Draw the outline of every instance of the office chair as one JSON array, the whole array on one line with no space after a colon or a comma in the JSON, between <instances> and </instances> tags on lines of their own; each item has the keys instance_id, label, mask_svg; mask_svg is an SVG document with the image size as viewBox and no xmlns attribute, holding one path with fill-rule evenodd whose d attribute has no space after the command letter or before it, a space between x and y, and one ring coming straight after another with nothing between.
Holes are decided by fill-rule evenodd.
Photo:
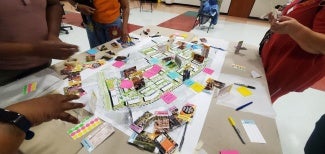
<instances>
[{"instance_id":1,"label":"office chair","mask_svg":"<svg viewBox=\"0 0 325 154\"><path fill-rule=\"evenodd\" d=\"M218 2L220 1L214 0L200 0L200 7L198 13L198 14L194 23L193 28L198 24L200 28L200 26L206 24L210 19L210 23L207 32L207 34L212 25L215 25L217 22L219 14L219 9Z\"/></svg>"}]
</instances>

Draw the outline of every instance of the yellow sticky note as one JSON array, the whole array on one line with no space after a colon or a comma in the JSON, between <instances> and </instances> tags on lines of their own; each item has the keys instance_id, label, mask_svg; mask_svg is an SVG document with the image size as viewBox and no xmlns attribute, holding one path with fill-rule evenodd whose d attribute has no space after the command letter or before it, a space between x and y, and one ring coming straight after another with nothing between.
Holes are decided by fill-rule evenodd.
<instances>
[{"instance_id":1,"label":"yellow sticky note","mask_svg":"<svg viewBox=\"0 0 325 154\"><path fill-rule=\"evenodd\" d=\"M187 38L188 36L188 34L184 33L180 35L182 36L180 37Z\"/></svg>"},{"instance_id":2,"label":"yellow sticky note","mask_svg":"<svg viewBox=\"0 0 325 154\"><path fill-rule=\"evenodd\" d=\"M246 97L252 95L252 93L248 88L241 86L237 88L237 90L242 96Z\"/></svg>"},{"instance_id":3,"label":"yellow sticky note","mask_svg":"<svg viewBox=\"0 0 325 154\"><path fill-rule=\"evenodd\" d=\"M197 82L196 82L190 86L195 92L199 92L198 93L203 91L204 87L204 86Z\"/></svg>"}]
</instances>

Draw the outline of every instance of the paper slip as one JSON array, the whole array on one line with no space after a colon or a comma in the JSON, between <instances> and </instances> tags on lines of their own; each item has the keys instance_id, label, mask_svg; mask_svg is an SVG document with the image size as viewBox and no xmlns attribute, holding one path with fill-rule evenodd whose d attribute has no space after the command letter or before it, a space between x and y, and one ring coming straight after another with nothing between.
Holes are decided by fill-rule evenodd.
<instances>
[{"instance_id":1,"label":"paper slip","mask_svg":"<svg viewBox=\"0 0 325 154\"><path fill-rule=\"evenodd\" d=\"M204 86L197 82L195 82L195 83L191 85L191 87L195 92L199 93L203 91L204 87Z\"/></svg>"},{"instance_id":2,"label":"paper slip","mask_svg":"<svg viewBox=\"0 0 325 154\"><path fill-rule=\"evenodd\" d=\"M89 54L94 55L99 51L95 49L91 49L86 52Z\"/></svg>"},{"instance_id":3,"label":"paper slip","mask_svg":"<svg viewBox=\"0 0 325 154\"><path fill-rule=\"evenodd\" d=\"M114 133L114 127L108 123L106 122L105 122L88 135L88 136L81 141L81 144L86 148L88 152L91 152L93 150L100 144L108 137L113 133Z\"/></svg>"},{"instance_id":4,"label":"paper slip","mask_svg":"<svg viewBox=\"0 0 325 154\"><path fill-rule=\"evenodd\" d=\"M133 87L133 82L129 80L124 79L123 81L122 79L120 86L121 88L125 88L129 89Z\"/></svg>"},{"instance_id":5,"label":"paper slip","mask_svg":"<svg viewBox=\"0 0 325 154\"><path fill-rule=\"evenodd\" d=\"M258 143L266 143L266 142L260 131L253 120L241 120L241 121L246 132L251 142Z\"/></svg>"},{"instance_id":6,"label":"paper slip","mask_svg":"<svg viewBox=\"0 0 325 154\"><path fill-rule=\"evenodd\" d=\"M186 86L188 86L189 87L195 83L192 79L188 79L183 82Z\"/></svg>"}]
</instances>

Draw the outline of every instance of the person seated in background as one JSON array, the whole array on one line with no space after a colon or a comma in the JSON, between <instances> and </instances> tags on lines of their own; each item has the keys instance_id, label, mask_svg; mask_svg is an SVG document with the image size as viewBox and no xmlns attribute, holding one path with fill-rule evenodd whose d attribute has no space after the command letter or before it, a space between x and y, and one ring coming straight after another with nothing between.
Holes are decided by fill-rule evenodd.
<instances>
[{"instance_id":1,"label":"person seated in background","mask_svg":"<svg viewBox=\"0 0 325 154\"><path fill-rule=\"evenodd\" d=\"M277 18L270 14L269 15L269 20L271 27L270 29L272 33L265 35L261 43L261 56L265 71L272 102L274 102L280 97L290 92L299 92L303 91L325 76L325 17L324 0L296 0L283 9L282 16Z\"/></svg>"},{"instance_id":2,"label":"person seated in background","mask_svg":"<svg viewBox=\"0 0 325 154\"><path fill-rule=\"evenodd\" d=\"M76 124L78 123L78 119L65 111L84 107L84 105L80 103L72 103L71 101L80 98L75 95L70 95L52 94L20 102L9 106L4 109L0 109L0 133L1 131L0 140L0 154L8 154L17 153L19 147L22 143L24 139L31 139L35 134L28 129L31 127L36 126L41 124L41 123L49 121L53 119L58 119Z\"/></svg>"},{"instance_id":3,"label":"person seated in background","mask_svg":"<svg viewBox=\"0 0 325 154\"><path fill-rule=\"evenodd\" d=\"M81 12L82 17L83 21L83 24L86 29L91 49L92 48L110 41L113 39L120 37L123 42L127 42L129 40L128 29L128 22L130 9L129 8L129 4L128 0L108 0L110 1L102 0L68 0L70 4L74 6L76 10ZM120 19L122 11L122 17L123 21Z\"/></svg>"},{"instance_id":4,"label":"person seated in background","mask_svg":"<svg viewBox=\"0 0 325 154\"><path fill-rule=\"evenodd\" d=\"M203 5L203 10L202 8L203 13L208 15L212 16L211 20L211 24L214 25L216 25L218 20L219 12L219 7L217 1L218 0L208 0L204 2Z\"/></svg>"},{"instance_id":5,"label":"person seated in background","mask_svg":"<svg viewBox=\"0 0 325 154\"><path fill-rule=\"evenodd\" d=\"M0 11L0 72L0 87L6 84L50 66L52 58L57 59L66 59L78 51L78 46L73 45L62 42L58 37L62 14L62 8L58 0L22 0L18 1L0 1L2 8Z\"/></svg>"}]
</instances>

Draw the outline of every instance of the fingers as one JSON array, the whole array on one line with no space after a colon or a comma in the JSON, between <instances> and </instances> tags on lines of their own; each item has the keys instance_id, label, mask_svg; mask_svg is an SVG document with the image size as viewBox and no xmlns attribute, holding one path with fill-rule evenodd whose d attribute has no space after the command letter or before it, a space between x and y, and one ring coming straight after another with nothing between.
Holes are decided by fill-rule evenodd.
<instances>
[{"instance_id":1,"label":"fingers","mask_svg":"<svg viewBox=\"0 0 325 154\"><path fill-rule=\"evenodd\" d=\"M73 109L82 108L85 106L84 104L80 103L67 102L63 104L62 107L62 108L64 111Z\"/></svg>"},{"instance_id":2,"label":"fingers","mask_svg":"<svg viewBox=\"0 0 325 154\"><path fill-rule=\"evenodd\" d=\"M68 122L76 124L79 123L79 120L75 117L68 113L64 112L63 112L59 114L57 118L58 119Z\"/></svg>"},{"instance_id":3,"label":"fingers","mask_svg":"<svg viewBox=\"0 0 325 154\"><path fill-rule=\"evenodd\" d=\"M61 96L65 96L64 97L62 101L67 102L72 100L79 99L79 96L77 95L63 95Z\"/></svg>"}]
</instances>

